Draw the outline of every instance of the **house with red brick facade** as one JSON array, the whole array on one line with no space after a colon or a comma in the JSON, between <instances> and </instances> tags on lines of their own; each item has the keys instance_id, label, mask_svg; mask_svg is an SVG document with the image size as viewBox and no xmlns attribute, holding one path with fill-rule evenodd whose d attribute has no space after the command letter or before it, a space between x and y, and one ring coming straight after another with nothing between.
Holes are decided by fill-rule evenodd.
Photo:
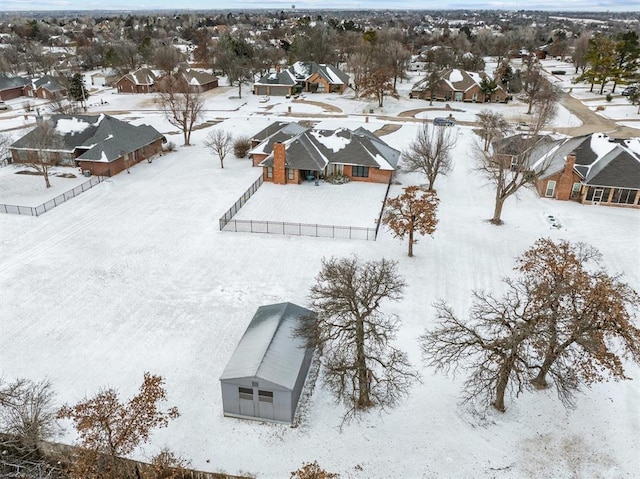
<instances>
[{"instance_id":1,"label":"house with red brick facade","mask_svg":"<svg viewBox=\"0 0 640 479\"><path fill-rule=\"evenodd\" d=\"M53 115L48 121L52 123L54 131L59 135L59 141L56 146L46 151L46 162L56 165L76 166L95 175L112 176L143 160L151 157L162 150L162 143L166 142L165 137L152 127L148 125L135 126L107 115ZM21 163L38 161L43 149L39 132L36 128L18 140L9 147L13 162Z\"/></svg>"},{"instance_id":2,"label":"house with red brick facade","mask_svg":"<svg viewBox=\"0 0 640 479\"><path fill-rule=\"evenodd\" d=\"M157 76L153 71L148 68L143 67L125 75L116 81L116 88L119 93L151 93L156 91Z\"/></svg>"},{"instance_id":3,"label":"house with red brick facade","mask_svg":"<svg viewBox=\"0 0 640 479\"><path fill-rule=\"evenodd\" d=\"M254 94L265 95L282 96L299 92L326 93L343 93L349 85L349 76L333 65L298 61L284 71L277 70L264 76L254 83Z\"/></svg>"},{"instance_id":4,"label":"house with red brick facade","mask_svg":"<svg viewBox=\"0 0 640 479\"><path fill-rule=\"evenodd\" d=\"M66 96L67 92L66 88L62 85L62 81L50 75L46 75L33 80L24 86L23 91L24 96L33 97L44 99L54 100L62 98Z\"/></svg>"},{"instance_id":5,"label":"house with red brick facade","mask_svg":"<svg viewBox=\"0 0 640 479\"><path fill-rule=\"evenodd\" d=\"M306 180L343 176L353 181L361 181L381 183L389 183L397 166L400 153L369 131L361 127L354 131L344 128L329 130L308 128L296 123L281 125L275 124L255 136L266 136L249 152L255 166L262 167L264 181L280 184L298 184ZM267 136L264 131L272 132Z\"/></svg>"},{"instance_id":6,"label":"house with red brick facade","mask_svg":"<svg viewBox=\"0 0 640 479\"><path fill-rule=\"evenodd\" d=\"M23 95L24 88L29 82L28 80L22 77L10 77L1 73L0 78L0 101L5 101L17 98Z\"/></svg>"},{"instance_id":7,"label":"house with red brick facade","mask_svg":"<svg viewBox=\"0 0 640 479\"><path fill-rule=\"evenodd\" d=\"M534 164L534 170L544 164L545 171L536 183L536 188L540 196L560 200L572 200L585 204L640 208L640 138L628 139L614 139L601 132L560 141Z\"/></svg>"},{"instance_id":8,"label":"house with red brick facade","mask_svg":"<svg viewBox=\"0 0 640 479\"><path fill-rule=\"evenodd\" d=\"M506 93L500 85L496 85L496 89L489 95L484 94L481 87L482 80L491 78L484 72L473 72L457 69L451 69L444 72L438 81L436 86L433 91L433 100L468 102L505 102L507 97ZM413 85L410 97L430 100L432 93L429 88L428 76Z\"/></svg>"}]
</instances>

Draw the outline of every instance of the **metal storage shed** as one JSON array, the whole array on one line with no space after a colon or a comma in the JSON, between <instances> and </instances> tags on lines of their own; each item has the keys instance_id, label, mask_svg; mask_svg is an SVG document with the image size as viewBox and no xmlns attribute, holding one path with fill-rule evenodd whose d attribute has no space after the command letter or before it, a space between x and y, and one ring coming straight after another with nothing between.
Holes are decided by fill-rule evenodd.
<instances>
[{"instance_id":1,"label":"metal storage shed","mask_svg":"<svg viewBox=\"0 0 640 479\"><path fill-rule=\"evenodd\" d=\"M294 331L301 318L316 314L305 308L287 302L259 307L231 357L220 379L223 402L223 411L225 416L263 420L291 424L310 365L313 349L304 347L303 340L293 335Z\"/></svg>"}]
</instances>

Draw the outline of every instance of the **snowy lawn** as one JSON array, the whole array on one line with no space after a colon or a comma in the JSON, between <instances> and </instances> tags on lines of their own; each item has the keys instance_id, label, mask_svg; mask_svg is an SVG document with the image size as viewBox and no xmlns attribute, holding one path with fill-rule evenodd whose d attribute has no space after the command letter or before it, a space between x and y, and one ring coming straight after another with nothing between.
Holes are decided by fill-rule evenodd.
<instances>
[{"instance_id":1,"label":"snowy lawn","mask_svg":"<svg viewBox=\"0 0 640 479\"><path fill-rule=\"evenodd\" d=\"M78 168L68 167L54 167L49 170L49 180L51 187L47 189L43 175L27 174L18 174L24 171L35 174L35 171L22 165L12 164L0 169L0 204L35 207L44 203L70 190L83 183L89 182L89 178L83 177ZM73 178L65 177L60 175L73 175Z\"/></svg>"},{"instance_id":2,"label":"snowy lawn","mask_svg":"<svg viewBox=\"0 0 640 479\"><path fill-rule=\"evenodd\" d=\"M317 187L314 182L305 181L298 185L275 185L271 183L264 183L252 197L233 218L239 220L253 220L285 222L375 228L383 203L387 185L383 184L352 182L341 185L336 185L320 180Z\"/></svg>"},{"instance_id":3,"label":"snowy lawn","mask_svg":"<svg viewBox=\"0 0 640 479\"><path fill-rule=\"evenodd\" d=\"M165 445L189 458L195 468L233 473L250 472L261 478L284 478L303 463L317 460L325 468L346 478L503 478L636 477L640 466L640 367L625 362L629 381L598 384L578 395L575 410L565 410L553 391L527 392L507 403L507 412L479 418L457 402L465 373L449 379L423 366L416 337L435 325L432 303L443 298L464 318L476 288L501 293L500 279L511 274L515 258L541 237L584 241L602 250L605 267L640 291L639 210L588 206L540 198L530 190L506 201L501 228L487 223L493 211L493 191L473 170L472 144L477 138L469 127L454 126L458 138L452 174L436 181L440 201L438 231L416 244L414 259L406 256L407 245L382 228L376 242L218 232L218 219L261 174L248 160L226 159L224 170L202 142L215 127L250 136L273 120L254 113L259 100L249 96L246 107L227 112L225 122L193 132L192 146L138 165L38 218L0 214L0 376L52 380L60 403L74 403L104 387L115 386L125 398L135 393L146 370L165 377L169 404L178 406L182 416L155 434L135 456L148 459ZM367 259L393 258L407 285L402 301L382 305L383 312L398 315L402 322L396 341L423 376L400 405L387 413L372 412L340 429L343 410L318 382L298 428L224 418L218 379L258 305L289 301L305 306L323 257L354 255ZM414 138L419 124L409 123L383 139L401 151ZM322 120L319 127L363 126L374 131L386 124L373 116L368 124L354 118ZM425 183L423 176L400 172L389 195L397 195L403 186ZM167 131L172 129L160 114L140 112L136 121ZM374 188L361 194L361 203L378 205L383 193ZM280 187L282 191L322 191L326 186ZM59 440L71 443L76 437L68 423ZM554 230L545 217L553 214L564 227ZM235 101L221 99L220 109Z\"/></svg>"}]
</instances>

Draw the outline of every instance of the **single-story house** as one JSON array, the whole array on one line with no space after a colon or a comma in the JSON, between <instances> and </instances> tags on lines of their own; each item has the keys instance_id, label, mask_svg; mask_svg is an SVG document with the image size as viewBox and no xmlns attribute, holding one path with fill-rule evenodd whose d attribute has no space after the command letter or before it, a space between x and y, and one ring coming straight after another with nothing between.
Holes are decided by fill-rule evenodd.
<instances>
[{"instance_id":1,"label":"single-story house","mask_svg":"<svg viewBox=\"0 0 640 479\"><path fill-rule=\"evenodd\" d=\"M54 115L48 120L40 120L52 122L54 130L59 136L59 142L47 151L47 162L61 165L76 166L95 175L112 176L145 159L149 158L162 151L162 143L166 142L165 137L152 127L147 125L135 126L107 115ZM9 147L12 157L14 163L37 161L43 147L36 128L18 140Z\"/></svg>"},{"instance_id":2,"label":"single-story house","mask_svg":"<svg viewBox=\"0 0 640 479\"><path fill-rule=\"evenodd\" d=\"M506 102L507 98L507 94L501 86L497 85L496 90L490 95L485 95L482 91L480 84L485 78L491 79L485 72L470 72L458 69L451 69L445 71L438 81L433 93L434 100L449 101L474 102ZM418 98L430 101L432 92L429 89L428 78L424 78L413 85L410 95L411 98Z\"/></svg>"},{"instance_id":3,"label":"single-story house","mask_svg":"<svg viewBox=\"0 0 640 479\"><path fill-rule=\"evenodd\" d=\"M535 185L540 196L562 200L574 200L584 204L640 208L640 138L628 139L614 139L601 132L559 141L553 149L539 159L533 167L545 170Z\"/></svg>"},{"instance_id":4,"label":"single-story house","mask_svg":"<svg viewBox=\"0 0 640 479\"><path fill-rule=\"evenodd\" d=\"M5 101L17 98L23 95L24 88L29 82L28 80L22 77L10 77L4 74L0 74L0 100Z\"/></svg>"},{"instance_id":5,"label":"single-story house","mask_svg":"<svg viewBox=\"0 0 640 479\"><path fill-rule=\"evenodd\" d=\"M265 95L282 96L299 92L338 93L343 93L349 85L349 76L333 65L298 61L284 71L277 70L264 76L254 83L254 94Z\"/></svg>"},{"instance_id":6,"label":"single-story house","mask_svg":"<svg viewBox=\"0 0 640 479\"><path fill-rule=\"evenodd\" d=\"M329 130L308 128L296 123L289 123L278 129L276 125L271 129L272 133L249 152L254 165L263 168L263 180L279 184L298 184L306 180L313 180L335 176L344 176L354 181L361 181L381 183L389 183L397 166L400 153L369 131L361 127L354 131L344 128Z\"/></svg>"},{"instance_id":7,"label":"single-story house","mask_svg":"<svg viewBox=\"0 0 640 479\"><path fill-rule=\"evenodd\" d=\"M283 423L292 423L301 393L311 364L313 349L305 346L303 339L294 334L303 318L316 315L312 311L294 304L287 302L262 306L258 308L220 377L224 416Z\"/></svg>"},{"instance_id":8,"label":"single-story house","mask_svg":"<svg viewBox=\"0 0 640 479\"><path fill-rule=\"evenodd\" d=\"M177 72L178 77L182 77L192 91L201 93L212 89L218 87L218 77L209 73L196 70L194 69L188 68L186 69L181 69Z\"/></svg>"},{"instance_id":9,"label":"single-story house","mask_svg":"<svg viewBox=\"0 0 640 479\"><path fill-rule=\"evenodd\" d=\"M155 92L155 87L158 77L153 71L146 67L142 67L134 71L123 76L115 82L118 93L150 93Z\"/></svg>"},{"instance_id":10,"label":"single-story house","mask_svg":"<svg viewBox=\"0 0 640 479\"><path fill-rule=\"evenodd\" d=\"M111 86L115 84L119 77L117 72L114 70L106 69L99 72L94 73L90 75L91 81L91 85L100 87L105 86Z\"/></svg>"},{"instance_id":11,"label":"single-story house","mask_svg":"<svg viewBox=\"0 0 640 479\"><path fill-rule=\"evenodd\" d=\"M67 94L67 90L63 85L61 80L49 75L45 75L28 83L23 88L23 92L24 96L53 100L65 97Z\"/></svg>"}]
</instances>

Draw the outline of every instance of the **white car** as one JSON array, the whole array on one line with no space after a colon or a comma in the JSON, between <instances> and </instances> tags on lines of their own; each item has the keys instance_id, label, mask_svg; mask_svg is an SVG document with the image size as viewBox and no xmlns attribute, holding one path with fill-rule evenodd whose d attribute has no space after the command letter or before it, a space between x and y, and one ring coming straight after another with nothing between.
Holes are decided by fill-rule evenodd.
<instances>
[{"instance_id":1,"label":"white car","mask_svg":"<svg viewBox=\"0 0 640 479\"><path fill-rule=\"evenodd\" d=\"M269 101L270 99L270 97L268 96L262 96L259 98L259 102L261 103L265 103Z\"/></svg>"}]
</instances>

